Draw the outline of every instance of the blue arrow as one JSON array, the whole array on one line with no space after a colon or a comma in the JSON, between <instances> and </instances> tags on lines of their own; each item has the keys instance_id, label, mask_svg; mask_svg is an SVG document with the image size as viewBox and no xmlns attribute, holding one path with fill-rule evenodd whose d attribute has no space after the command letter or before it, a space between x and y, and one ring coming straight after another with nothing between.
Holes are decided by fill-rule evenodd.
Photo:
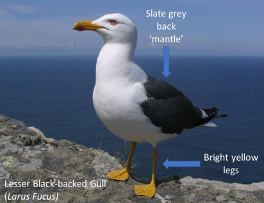
<instances>
[{"instance_id":1,"label":"blue arrow","mask_svg":"<svg viewBox=\"0 0 264 203\"><path fill-rule=\"evenodd\" d=\"M170 167L200 167L200 161L169 161L168 159L162 164L168 169Z\"/></svg>"},{"instance_id":2,"label":"blue arrow","mask_svg":"<svg viewBox=\"0 0 264 203\"><path fill-rule=\"evenodd\" d=\"M161 73L166 77L168 77L169 76L171 72L169 72L169 48L168 46L164 46L163 49L164 66L164 71Z\"/></svg>"}]
</instances>

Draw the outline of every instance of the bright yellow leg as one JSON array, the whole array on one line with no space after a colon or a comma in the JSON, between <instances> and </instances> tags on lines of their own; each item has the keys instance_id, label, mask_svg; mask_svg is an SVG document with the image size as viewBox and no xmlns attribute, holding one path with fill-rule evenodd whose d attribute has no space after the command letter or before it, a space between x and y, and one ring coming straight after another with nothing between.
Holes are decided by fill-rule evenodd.
<instances>
[{"instance_id":1,"label":"bright yellow leg","mask_svg":"<svg viewBox=\"0 0 264 203\"><path fill-rule=\"evenodd\" d=\"M134 150L135 150L137 142L131 142L131 147L129 155L127 162L127 164L125 168L121 170L110 172L106 174L109 178L113 180L126 181L129 177L129 175L131 167L131 162Z\"/></svg>"},{"instance_id":2,"label":"bright yellow leg","mask_svg":"<svg viewBox=\"0 0 264 203\"><path fill-rule=\"evenodd\" d=\"M141 195L148 196L150 198L154 197L156 193L155 175L156 173L156 165L158 156L158 152L156 148L155 147L152 155L153 165L152 179L150 184L146 185L137 185L134 187L136 195Z\"/></svg>"}]
</instances>

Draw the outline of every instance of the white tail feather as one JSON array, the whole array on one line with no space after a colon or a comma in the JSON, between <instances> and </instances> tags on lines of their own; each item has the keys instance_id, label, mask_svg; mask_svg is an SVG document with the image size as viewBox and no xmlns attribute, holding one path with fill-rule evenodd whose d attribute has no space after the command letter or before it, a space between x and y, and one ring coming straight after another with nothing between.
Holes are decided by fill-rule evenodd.
<instances>
[{"instance_id":1,"label":"white tail feather","mask_svg":"<svg viewBox=\"0 0 264 203\"><path fill-rule=\"evenodd\" d=\"M205 127L216 127L218 126L214 123L211 122L209 123L204 124Z\"/></svg>"}]
</instances>

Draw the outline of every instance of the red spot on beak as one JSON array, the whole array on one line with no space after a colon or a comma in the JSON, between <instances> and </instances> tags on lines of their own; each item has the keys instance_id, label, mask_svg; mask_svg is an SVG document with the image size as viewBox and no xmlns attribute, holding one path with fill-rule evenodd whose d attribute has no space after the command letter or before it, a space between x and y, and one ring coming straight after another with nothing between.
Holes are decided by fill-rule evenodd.
<instances>
[{"instance_id":1,"label":"red spot on beak","mask_svg":"<svg viewBox=\"0 0 264 203\"><path fill-rule=\"evenodd\" d=\"M81 31L85 30L83 26L80 25L75 28L75 29L79 31Z\"/></svg>"}]
</instances>

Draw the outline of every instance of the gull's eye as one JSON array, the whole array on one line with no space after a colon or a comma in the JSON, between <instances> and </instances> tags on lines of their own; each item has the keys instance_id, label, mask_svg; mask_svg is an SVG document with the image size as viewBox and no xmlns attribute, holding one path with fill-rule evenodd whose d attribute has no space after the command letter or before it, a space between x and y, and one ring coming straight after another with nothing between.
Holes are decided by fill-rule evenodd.
<instances>
[{"instance_id":1,"label":"gull's eye","mask_svg":"<svg viewBox=\"0 0 264 203\"><path fill-rule=\"evenodd\" d=\"M117 24L117 21L113 19L111 19L110 18L109 23L113 25Z\"/></svg>"}]
</instances>

